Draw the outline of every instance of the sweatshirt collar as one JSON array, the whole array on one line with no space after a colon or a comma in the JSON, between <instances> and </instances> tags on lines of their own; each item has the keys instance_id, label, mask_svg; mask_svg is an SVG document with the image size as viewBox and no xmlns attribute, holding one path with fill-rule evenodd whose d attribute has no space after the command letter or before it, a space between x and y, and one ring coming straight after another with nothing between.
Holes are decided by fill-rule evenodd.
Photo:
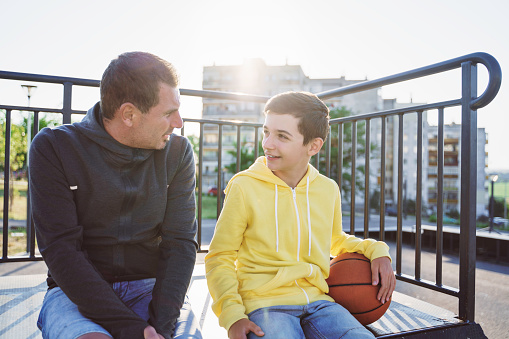
<instances>
[{"instance_id":1,"label":"sweatshirt collar","mask_svg":"<svg viewBox=\"0 0 509 339\"><path fill-rule=\"evenodd\" d=\"M119 142L109 135L105 129L103 124L100 112L100 104L96 103L87 113L81 122L74 123L74 125L83 135L99 145L104 149L108 160L119 166L132 165L138 162L142 162L152 155L155 150L133 148L125 145Z\"/></svg>"}]
</instances>

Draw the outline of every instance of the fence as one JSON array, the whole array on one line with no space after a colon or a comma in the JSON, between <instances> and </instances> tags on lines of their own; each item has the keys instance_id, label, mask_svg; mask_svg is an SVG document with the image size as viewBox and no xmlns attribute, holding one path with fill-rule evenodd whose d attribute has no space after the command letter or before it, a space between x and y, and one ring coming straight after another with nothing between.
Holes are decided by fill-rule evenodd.
<instances>
[{"instance_id":1,"label":"fence","mask_svg":"<svg viewBox=\"0 0 509 339\"><path fill-rule=\"evenodd\" d=\"M356 169L360 160L364 167L363 197L364 237L368 237L370 232L368 220L370 209L369 205L371 153L371 127L374 122L381 128L380 149L380 220L377 232L380 240L385 240L385 185L387 177L386 167L388 119L397 120L397 167L395 175L397 179L396 279L459 298L459 318L465 321L474 321L475 300L476 222L477 125L476 110L489 104L497 94L501 83L501 70L497 61L490 54L476 53L413 70L316 94L322 99L326 99L364 91L461 68L461 98L400 109L394 109L330 120L331 131L337 136L337 152L332 155L332 136L327 139L325 150L311 161L328 176L336 179L341 188L343 181L343 157L346 149L351 155L350 178L350 233L355 233L355 218L357 189L355 182L359 176ZM444 285L442 280L444 167L444 115L446 110L453 107L461 107L461 179L460 260L459 289ZM8 220L10 155L9 150L13 111L28 111L32 113L34 122L33 135L39 130L39 114L47 112L63 114L63 124L71 122L71 114L85 114L85 112L71 109L72 89L77 86L98 87L100 81L92 80L0 71L0 79L60 84L63 85L63 108L59 109L0 105L5 115L5 140L3 238L3 250L0 262L42 260L35 253L34 228L30 218L30 205L27 206L27 224L31 226L27 231L27 255L23 257L9 257L7 252L8 246ZM437 174L438 180L436 246L436 265L435 282L421 279L421 261L422 192L424 140L423 129L423 113L432 110L438 111L438 145ZM417 167L415 244L415 266L413 275L402 273L403 197L404 186L403 177L403 153L404 121L410 114L416 114L417 146ZM202 196L204 129L207 124L218 126L217 169L223 168L222 150L223 152L222 135L225 126L233 126L237 133L237 172L240 168L241 129L246 126L253 129L255 137L254 157L258 156L259 129L262 124L198 119L184 119L185 125L181 132L184 136L187 124L196 123L200 126L198 161L198 238L201 249L202 229ZM265 102L269 97L199 90L180 89L181 94L206 98L236 100L252 102ZM482 96L477 96L477 64L485 65L490 79ZM364 157L358 157L357 151L358 143L357 126L364 124ZM343 129L349 123L352 135L349 145L344 140ZM221 209L222 201L219 193L217 201L217 214ZM217 182L222 183L221 171L217 170ZM330 166L335 160L336 166Z\"/></svg>"}]
</instances>

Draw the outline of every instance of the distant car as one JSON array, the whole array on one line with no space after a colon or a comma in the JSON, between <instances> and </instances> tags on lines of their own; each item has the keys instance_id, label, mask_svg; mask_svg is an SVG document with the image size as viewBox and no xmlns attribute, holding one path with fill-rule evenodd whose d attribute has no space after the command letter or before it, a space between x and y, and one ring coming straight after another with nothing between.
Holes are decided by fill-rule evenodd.
<instances>
[{"instance_id":1,"label":"distant car","mask_svg":"<svg viewBox=\"0 0 509 339\"><path fill-rule=\"evenodd\" d=\"M397 216L397 209L394 207L386 207L385 211L385 215L392 216Z\"/></svg>"},{"instance_id":2,"label":"distant car","mask_svg":"<svg viewBox=\"0 0 509 339\"><path fill-rule=\"evenodd\" d=\"M208 197L209 196L217 196L218 192L217 187L215 186L210 186L207 192Z\"/></svg>"},{"instance_id":3,"label":"distant car","mask_svg":"<svg viewBox=\"0 0 509 339\"><path fill-rule=\"evenodd\" d=\"M499 217L494 217L493 220L493 224L497 226L508 226L509 224L509 220Z\"/></svg>"}]
</instances>

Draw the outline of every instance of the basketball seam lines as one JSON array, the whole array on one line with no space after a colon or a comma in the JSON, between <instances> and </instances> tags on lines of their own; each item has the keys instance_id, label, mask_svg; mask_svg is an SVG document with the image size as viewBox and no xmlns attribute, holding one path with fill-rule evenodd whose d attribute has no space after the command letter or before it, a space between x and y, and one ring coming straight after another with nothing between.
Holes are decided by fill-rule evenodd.
<instances>
[{"instance_id":1,"label":"basketball seam lines","mask_svg":"<svg viewBox=\"0 0 509 339\"><path fill-rule=\"evenodd\" d=\"M369 283L352 283L348 284L339 284L329 285L329 288L333 287L350 286L376 286Z\"/></svg>"},{"instance_id":2,"label":"basketball seam lines","mask_svg":"<svg viewBox=\"0 0 509 339\"><path fill-rule=\"evenodd\" d=\"M380 304L380 305L371 310L366 311L362 312L360 312L352 313L352 316L353 314L358 315L371 312L378 309L379 308L385 305L386 304Z\"/></svg>"},{"instance_id":3,"label":"basketball seam lines","mask_svg":"<svg viewBox=\"0 0 509 339\"><path fill-rule=\"evenodd\" d=\"M343 259L335 262L330 265L331 267L337 264L338 263L349 260L354 260L368 262L370 261L368 260L357 258L349 258L347 259Z\"/></svg>"}]
</instances>

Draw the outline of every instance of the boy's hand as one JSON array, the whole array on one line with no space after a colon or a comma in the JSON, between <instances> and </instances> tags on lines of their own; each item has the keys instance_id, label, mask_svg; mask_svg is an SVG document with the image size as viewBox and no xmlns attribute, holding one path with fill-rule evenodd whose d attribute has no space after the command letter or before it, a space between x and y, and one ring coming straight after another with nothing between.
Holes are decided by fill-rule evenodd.
<instances>
[{"instance_id":1,"label":"boy's hand","mask_svg":"<svg viewBox=\"0 0 509 339\"><path fill-rule=\"evenodd\" d=\"M260 327L253 322L248 319L244 318L234 323L230 328L228 332L229 339L246 339L249 332L253 332L258 336L263 336L264 334Z\"/></svg>"},{"instance_id":2,"label":"boy's hand","mask_svg":"<svg viewBox=\"0 0 509 339\"><path fill-rule=\"evenodd\" d=\"M381 282L381 286L377 296L377 299L381 301L383 304L390 299L395 288L396 283L396 279L392 268L390 259L386 257L375 258L371 263L372 279L372 285L378 285L379 281Z\"/></svg>"},{"instance_id":3,"label":"boy's hand","mask_svg":"<svg viewBox=\"0 0 509 339\"><path fill-rule=\"evenodd\" d=\"M156 332L155 328L151 326L147 326L144 330L144 339L164 339L164 337Z\"/></svg>"}]
</instances>

